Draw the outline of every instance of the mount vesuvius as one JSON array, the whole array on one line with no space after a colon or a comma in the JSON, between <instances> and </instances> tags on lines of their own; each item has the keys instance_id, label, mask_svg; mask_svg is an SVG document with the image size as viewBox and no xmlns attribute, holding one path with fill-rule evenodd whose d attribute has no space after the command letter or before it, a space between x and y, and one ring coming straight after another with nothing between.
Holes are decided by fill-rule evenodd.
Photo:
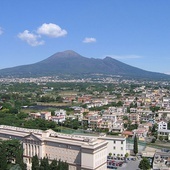
<instances>
[{"instance_id":1,"label":"mount vesuvius","mask_svg":"<svg viewBox=\"0 0 170 170\"><path fill-rule=\"evenodd\" d=\"M113 75L118 75L127 78L131 78L154 79L170 79L170 76L162 73L157 73L143 70L126 64L114 59L110 57L105 57L104 59L100 59L90 58L84 57L73 51L69 50L67 50L67 51L55 53L55 54L42 61L33 64L25 65L9 68L1 69L0 72L0 76L3 77L11 76L16 77L34 77L47 76L68 75L73 75L71 76L78 75L90 75L94 74Z\"/></svg>"}]
</instances>

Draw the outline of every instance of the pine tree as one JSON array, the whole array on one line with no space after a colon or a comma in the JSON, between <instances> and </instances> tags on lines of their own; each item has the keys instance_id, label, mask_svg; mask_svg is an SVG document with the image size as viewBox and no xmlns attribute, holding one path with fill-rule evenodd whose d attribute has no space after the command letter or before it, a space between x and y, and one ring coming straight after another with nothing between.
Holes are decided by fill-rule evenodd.
<instances>
[{"instance_id":1,"label":"pine tree","mask_svg":"<svg viewBox=\"0 0 170 170\"><path fill-rule=\"evenodd\" d=\"M135 156L138 152L138 141L136 136L135 134L134 141L134 147L133 149Z\"/></svg>"}]
</instances>

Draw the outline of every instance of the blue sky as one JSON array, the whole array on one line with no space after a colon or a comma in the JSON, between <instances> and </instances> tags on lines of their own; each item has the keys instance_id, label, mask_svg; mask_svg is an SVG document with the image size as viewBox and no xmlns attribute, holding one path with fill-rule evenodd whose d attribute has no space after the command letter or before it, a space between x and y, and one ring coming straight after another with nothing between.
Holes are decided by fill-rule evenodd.
<instances>
[{"instance_id":1,"label":"blue sky","mask_svg":"<svg viewBox=\"0 0 170 170\"><path fill-rule=\"evenodd\" d=\"M48 57L57 52L68 50L73 50L85 57L102 59L107 56L110 56L127 64L150 71L165 73L170 73L170 0L94 0L1 0L0 5L0 69L10 67L35 63Z\"/></svg>"}]
</instances>

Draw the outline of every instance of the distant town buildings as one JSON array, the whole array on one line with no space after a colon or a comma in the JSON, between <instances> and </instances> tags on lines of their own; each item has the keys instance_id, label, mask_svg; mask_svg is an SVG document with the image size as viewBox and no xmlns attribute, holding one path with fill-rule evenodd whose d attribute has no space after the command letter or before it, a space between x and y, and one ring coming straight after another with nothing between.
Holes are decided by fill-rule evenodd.
<instances>
[{"instance_id":1,"label":"distant town buildings","mask_svg":"<svg viewBox=\"0 0 170 170\"><path fill-rule=\"evenodd\" d=\"M56 110L54 113L54 116L51 116L50 119L51 120L57 123L57 124L60 123L64 122L66 118L66 111L62 109L58 109L60 110Z\"/></svg>"}]
</instances>

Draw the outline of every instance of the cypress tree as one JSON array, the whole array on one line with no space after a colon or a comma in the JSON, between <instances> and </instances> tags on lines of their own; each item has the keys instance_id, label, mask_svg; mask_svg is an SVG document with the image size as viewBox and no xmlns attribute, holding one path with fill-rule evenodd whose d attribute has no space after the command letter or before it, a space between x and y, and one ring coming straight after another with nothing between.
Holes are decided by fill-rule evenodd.
<instances>
[{"instance_id":1,"label":"cypress tree","mask_svg":"<svg viewBox=\"0 0 170 170\"><path fill-rule=\"evenodd\" d=\"M6 151L4 142L1 142L0 145L0 169L4 170L3 169L5 170L7 168L7 164Z\"/></svg>"},{"instance_id":2,"label":"cypress tree","mask_svg":"<svg viewBox=\"0 0 170 170\"><path fill-rule=\"evenodd\" d=\"M138 152L138 141L136 136L135 134L134 141L134 147L133 149L135 156Z\"/></svg>"},{"instance_id":3,"label":"cypress tree","mask_svg":"<svg viewBox=\"0 0 170 170\"><path fill-rule=\"evenodd\" d=\"M50 170L57 170L57 160L54 159L51 163L50 166Z\"/></svg>"},{"instance_id":4,"label":"cypress tree","mask_svg":"<svg viewBox=\"0 0 170 170\"><path fill-rule=\"evenodd\" d=\"M68 170L69 167L67 162L64 162L64 169L67 170Z\"/></svg>"},{"instance_id":5,"label":"cypress tree","mask_svg":"<svg viewBox=\"0 0 170 170\"><path fill-rule=\"evenodd\" d=\"M61 160L59 158L57 169L60 170L62 166L61 164Z\"/></svg>"},{"instance_id":6,"label":"cypress tree","mask_svg":"<svg viewBox=\"0 0 170 170\"><path fill-rule=\"evenodd\" d=\"M45 158L41 159L40 169L41 168L45 170L49 170L50 169L49 165L48 158L43 157Z\"/></svg>"},{"instance_id":7,"label":"cypress tree","mask_svg":"<svg viewBox=\"0 0 170 170\"><path fill-rule=\"evenodd\" d=\"M39 167L39 160L37 155L36 155L32 157L32 170L37 170Z\"/></svg>"}]
</instances>

